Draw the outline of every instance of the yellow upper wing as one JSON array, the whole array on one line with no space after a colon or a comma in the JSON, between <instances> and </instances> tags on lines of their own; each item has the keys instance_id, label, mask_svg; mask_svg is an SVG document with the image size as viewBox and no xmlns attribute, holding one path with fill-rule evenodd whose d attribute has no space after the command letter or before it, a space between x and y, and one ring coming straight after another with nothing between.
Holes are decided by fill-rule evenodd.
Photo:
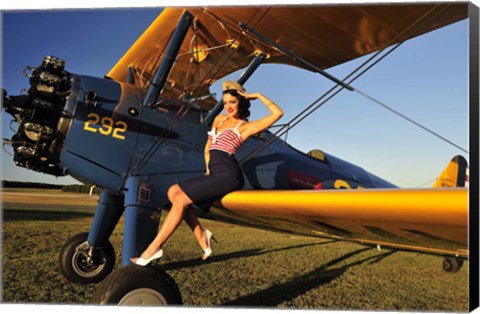
<instances>
[{"instance_id":1,"label":"yellow upper wing","mask_svg":"<svg viewBox=\"0 0 480 314\"><path fill-rule=\"evenodd\" d=\"M262 51L268 55L266 62L288 64L301 67L302 65L266 45L252 35L242 31L238 23L243 22L309 62L322 69L331 67L399 42L419 35L467 17L468 7L466 3L443 3L421 4L404 4L287 6L186 8L196 18L184 41L162 96L178 98L185 94L195 98L209 94L209 86L217 80L248 65L255 53ZM125 82L129 66L136 72L135 84L142 87L146 86L159 64L160 57L184 9L180 8L166 8L129 50L108 73L109 78ZM214 99L208 99L201 105L208 109L214 103Z\"/></svg>"}]
</instances>

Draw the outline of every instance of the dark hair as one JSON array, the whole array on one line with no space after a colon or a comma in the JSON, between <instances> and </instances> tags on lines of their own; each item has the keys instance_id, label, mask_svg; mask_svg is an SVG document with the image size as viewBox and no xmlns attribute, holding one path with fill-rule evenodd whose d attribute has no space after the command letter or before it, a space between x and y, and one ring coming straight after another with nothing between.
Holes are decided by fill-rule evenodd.
<instances>
[{"instance_id":1,"label":"dark hair","mask_svg":"<svg viewBox=\"0 0 480 314\"><path fill-rule=\"evenodd\" d=\"M235 97L239 100L238 111L239 118L243 120L248 120L248 118L250 114L249 107L250 109L250 100L249 100L242 96L238 94L237 90L229 89L231 90L227 90L223 91L223 94L227 94L227 93Z\"/></svg>"}]
</instances>

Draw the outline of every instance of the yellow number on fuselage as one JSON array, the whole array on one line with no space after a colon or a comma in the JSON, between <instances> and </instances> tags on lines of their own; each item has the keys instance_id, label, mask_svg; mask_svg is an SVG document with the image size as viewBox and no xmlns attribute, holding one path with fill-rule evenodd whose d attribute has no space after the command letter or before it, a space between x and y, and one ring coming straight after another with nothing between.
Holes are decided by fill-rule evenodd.
<instances>
[{"instance_id":1,"label":"yellow number on fuselage","mask_svg":"<svg viewBox=\"0 0 480 314\"><path fill-rule=\"evenodd\" d=\"M348 183L348 182L338 179L339 180L336 180L334 185L335 189L351 189L351 187Z\"/></svg>"},{"instance_id":2,"label":"yellow number on fuselage","mask_svg":"<svg viewBox=\"0 0 480 314\"><path fill-rule=\"evenodd\" d=\"M99 130L99 133L103 135L108 136L112 134L112 137L123 140L125 139L125 135L122 134L127 131L128 127L127 122L121 121L115 121L109 117L104 117L100 118L98 114L94 113L90 113L87 115L88 119L84 125L84 130L95 133ZM98 127L98 123L100 126Z\"/></svg>"},{"instance_id":3,"label":"yellow number on fuselage","mask_svg":"<svg viewBox=\"0 0 480 314\"><path fill-rule=\"evenodd\" d=\"M124 140L125 138L125 136L120 134L121 133L125 133L127 130L127 123L126 123L122 121L117 121L116 123L115 121L115 126L118 126L114 129L113 133L113 137L116 138Z\"/></svg>"},{"instance_id":4,"label":"yellow number on fuselage","mask_svg":"<svg viewBox=\"0 0 480 314\"><path fill-rule=\"evenodd\" d=\"M96 123L97 125L100 120L100 118L97 114L93 113L91 113L86 116L90 119L86 121L84 125L84 130L85 130L96 133L97 131L98 130L90 126L91 124L95 125Z\"/></svg>"},{"instance_id":5,"label":"yellow number on fuselage","mask_svg":"<svg viewBox=\"0 0 480 314\"><path fill-rule=\"evenodd\" d=\"M100 122L101 126L102 126L99 130L100 133L107 136L111 134L112 133L113 125L113 121L111 118L107 117L103 117Z\"/></svg>"},{"instance_id":6,"label":"yellow number on fuselage","mask_svg":"<svg viewBox=\"0 0 480 314\"><path fill-rule=\"evenodd\" d=\"M334 188L337 189L351 189L351 187L349 183L343 180L337 179L334 184ZM362 186L358 186L357 189L363 189L363 187Z\"/></svg>"}]
</instances>

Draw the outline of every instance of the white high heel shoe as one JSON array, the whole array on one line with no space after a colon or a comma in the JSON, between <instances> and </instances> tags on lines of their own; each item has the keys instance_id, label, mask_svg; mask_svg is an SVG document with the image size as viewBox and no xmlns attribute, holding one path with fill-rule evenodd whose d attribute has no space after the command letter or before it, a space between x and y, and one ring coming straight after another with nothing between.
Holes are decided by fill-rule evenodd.
<instances>
[{"instance_id":1,"label":"white high heel shoe","mask_svg":"<svg viewBox=\"0 0 480 314\"><path fill-rule=\"evenodd\" d=\"M206 260L212 253L211 244L211 240L212 240L216 243L218 243L216 239L214 238L213 233L209 230L205 229L206 236L207 242L207 248L203 250L204 254L202 257L203 260Z\"/></svg>"},{"instance_id":2,"label":"white high heel shoe","mask_svg":"<svg viewBox=\"0 0 480 314\"><path fill-rule=\"evenodd\" d=\"M163 255L163 250L161 249L148 258L139 257L135 262L131 261L135 264L141 266L145 266L157 259L160 259Z\"/></svg>"}]
</instances>

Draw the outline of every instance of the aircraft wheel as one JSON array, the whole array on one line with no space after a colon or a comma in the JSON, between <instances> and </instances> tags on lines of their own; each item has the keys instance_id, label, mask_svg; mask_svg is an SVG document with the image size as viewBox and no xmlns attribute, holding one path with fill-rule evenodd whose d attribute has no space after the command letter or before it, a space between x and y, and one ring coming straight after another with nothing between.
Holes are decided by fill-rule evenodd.
<instances>
[{"instance_id":1,"label":"aircraft wheel","mask_svg":"<svg viewBox=\"0 0 480 314\"><path fill-rule=\"evenodd\" d=\"M459 271L463 265L463 259L459 258L451 257L445 257L443 263L443 269L447 272L454 273Z\"/></svg>"},{"instance_id":2,"label":"aircraft wheel","mask_svg":"<svg viewBox=\"0 0 480 314\"><path fill-rule=\"evenodd\" d=\"M178 287L172 278L166 272L156 267L131 265L120 268L112 273L100 283L93 297L93 303L98 304L138 305L159 305L182 304L181 296Z\"/></svg>"},{"instance_id":3,"label":"aircraft wheel","mask_svg":"<svg viewBox=\"0 0 480 314\"><path fill-rule=\"evenodd\" d=\"M109 241L104 245L100 247L92 247L87 243L88 233L80 233L69 239L65 244L60 253L59 262L61 272L65 278L71 282L85 284L101 282L113 269L115 262L115 255L113 247Z\"/></svg>"}]
</instances>

